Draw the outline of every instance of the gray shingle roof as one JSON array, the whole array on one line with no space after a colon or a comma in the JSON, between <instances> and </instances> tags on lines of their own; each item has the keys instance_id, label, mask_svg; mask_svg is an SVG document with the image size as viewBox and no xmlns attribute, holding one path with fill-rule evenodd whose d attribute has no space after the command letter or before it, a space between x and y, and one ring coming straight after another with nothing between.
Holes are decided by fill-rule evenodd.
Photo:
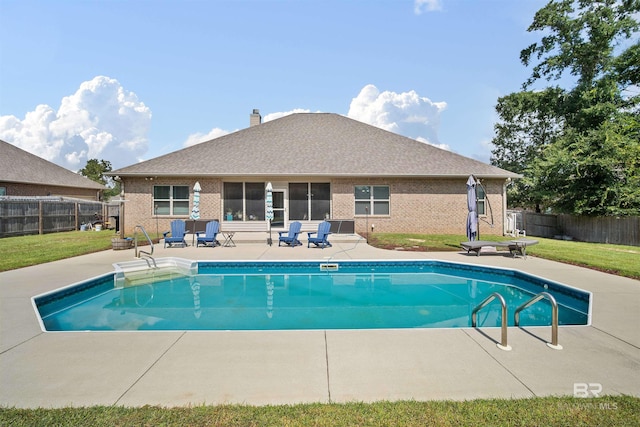
<instances>
[{"instance_id":1,"label":"gray shingle roof","mask_svg":"<svg viewBox=\"0 0 640 427\"><path fill-rule=\"evenodd\" d=\"M111 175L128 176L144 175L163 176L245 176L256 175L279 176L356 176L457 177L472 174L483 177L516 178L520 175L369 125L337 114L325 113L298 113L258 125L149 160L113 171Z\"/></svg>"},{"instance_id":2,"label":"gray shingle roof","mask_svg":"<svg viewBox=\"0 0 640 427\"><path fill-rule=\"evenodd\" d=\"M87 188L99 190L106 190L104 186L85 177L41 158L25 151L7 142L0 140L0 181L8 182L32 184L41 184L55 186L79 188Z\"/></svg>"}]
</instances>

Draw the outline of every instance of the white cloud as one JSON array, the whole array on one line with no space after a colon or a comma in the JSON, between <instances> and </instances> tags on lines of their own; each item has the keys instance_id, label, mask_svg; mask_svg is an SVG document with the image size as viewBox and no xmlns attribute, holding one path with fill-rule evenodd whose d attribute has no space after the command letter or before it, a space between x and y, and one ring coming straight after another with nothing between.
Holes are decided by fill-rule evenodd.
<instances>
[{"instance_id":1,"label":"white cloud","mask_svg":"<svg viewBox=\"0 0 640 427\"><path fill-rule=\"evenodd\" d=\"M187 139L183 144L184 147L188 147L223 136L232 132L218 128L214 128L206 134L201 133L197 133L189 135Z\"/></svg>"},{"instance_id":2,"label":"white cloud","mask_svg":"<svg viewBox=\"0 0 640 427\"><path fill-rule=\"evenodd\" d=\"M147 134L149 130L152 115L150 109L141 102L133 92L125 91L117 80L103 76L98 76L90 81L83 82L75 93L62 99L60 107L57 111L47 105L39 105L22 120L14 116L0 116L0 138L24 150L57 164L72 170L77 170L85 166L87 161L93 158L110 161L115 169L135 162L148 150Z\"/></svg>"},{"instance_id":3,"label":"white cloud","mask_svg":"<svg viewBox=\"0 0 640 427\"><path fill-rule=\"evenodd\" d=\"M414 13L419 15L426 11L427 12L437 11L442 10L441 0L414 0Z\"/></svg>"},{"instance_id":4,"label":"white cloud","mask_svg":"<svg viewBox=\"0 0 640 427\"><path fill-rule=\"evenodd\" d=\"M380 92L375 85L369 84L363 88L357 97L352 99L348 113L348 117L373 125L386 130L425 142L438 147L448 149L448 146L441 144L438 140L438 130L440 122L440 114L446 107L446 102L433 102L428 98L420 96L414 91L399 93L388 91Z\"/></svg>"}]
</instances>

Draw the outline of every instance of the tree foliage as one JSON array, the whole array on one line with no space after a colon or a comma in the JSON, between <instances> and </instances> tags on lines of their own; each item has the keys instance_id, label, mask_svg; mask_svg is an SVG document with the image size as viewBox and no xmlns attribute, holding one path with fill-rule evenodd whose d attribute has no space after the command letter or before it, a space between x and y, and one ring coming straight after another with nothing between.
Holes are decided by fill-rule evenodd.
<instances>
[{"instance_id":1,"label":"tree foliage","mask_svg":"<svg viewBox=\"0 0 640 427\"><path fill-rule=\"evenodd\" d=\"M537 12L528 31L541 31L546 33L540 42L533 44L521 51L520 60L527 67L535 60L541 61L533 67L532 75L524 84L525 88L541 78L558 80L566 71L578 78L578 86L589 86L600 76L609 72L615 60L614 49L621 42L632 37L639 27L633 16L640 10L639 0L553 0Z\"/></svg>"},{"instance_id":2,"label":"tree foliage","mask_svg":"<svg viewBox=\"0 0 640 427\"><path fill-rule=\"evenodd\" d=\"M78 171L78 173L92 180L108 187L104 194L106 200L120 193L120 183L114 181L111 177L104 175L108 172L112 171L112 166L110 162L105 160L91 159L87 161L86 166Z\"/></svg>"},{"instance_id":3,"label":"tree foliage","mask_svg":"<svg viewBox=\"0 0 640 427\"><path fill-rule=\"evenodd\" d=\"M640 176L638 149L638 84L640 80L640 46L636 39L639 26L634 17L640 10L640 0L552 0L536 14L528 31L543 31L542 40L522 50L520 58L525 66L533 65L532 74L523 85L523 90L500 98L496 110L501 121L495 125L496 134L493 140L492 164L523 174L525 178L510 188L511 201L525 207L550 208L562 212L587 215L611 215L640 214L640 200L638 196L638 180ZM570 82L569 87L556 86L534 91L529 88L540 80Z\"/></svg>"},{"instance_id":4,"label":"tree foliage","mask_svg":"<svg viewBox=\"0 0 640 427\"><path fill-rule=\"evenodd\" d=\"M534 177L533 196L547 206L553 206L556 210L584 215L638 215L640 204L640 161L639 124L636 116L625 114L612 121L604 124L596 129L582 133L570 129L555 143L545 148L544 155L532 164L531 176Z\"/></svg>"},{"instance_id":5,"label":"tree foliage","mask_svg":"<svg viewBox=\"0 0 640 427\"><path fill-rule=\"evenodd\" d=\"M550 88L541 92L525 91L511 94L499 99L496 109L502 121L494 126L496 134L493 141L495 148L492 152L491 163L497 166L524 175L524 179L517 180L510 189L509 200L517 206L535 206L538 210L542 200L532 192L532 184L526 171L533 161L541 155L545 147L551 144L556 140L563 125L562 118L557 116L558 102L563 98L564 90L557 88Z\"/></svg>"}]
</instances>

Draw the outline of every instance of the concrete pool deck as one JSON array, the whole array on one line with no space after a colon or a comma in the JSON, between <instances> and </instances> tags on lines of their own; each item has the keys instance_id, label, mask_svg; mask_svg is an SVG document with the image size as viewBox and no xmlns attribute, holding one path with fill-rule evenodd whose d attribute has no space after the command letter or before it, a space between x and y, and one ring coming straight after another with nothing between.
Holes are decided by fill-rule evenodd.
<instances>
[{"instance_id":1,"label":"concrete pool deck","mask_svg":"<svg viewBox=\"0 0 640 427\"><path fill-rule=\"evenodd\" d=\"M552 395L588 395L626 394L640 397L640 281L532 257L515 259L500 253L477 256L464 252L418 252L383 250L371 247L356 236L332 236L333 248L282 247L265 245L265 235L234 238L237 247L195 248L166 248L156 244L154 257L172 256L198 260L285 260L408 259L431 259L512 268L593 292L593 317L591 326L559 327L559 342L564 349L555 351L544 344L550 340L550 327L508 328L509 352L496 347L500 337L500 328L277 331L66 332L42 332L31 303L32 296L112 271L114 262L134 260L133 250L106 251L27 268L0 273L0 407L50 407L104 405L140 406L145 405L175 406L207 404L239 403L255 405L388 400L466 400L480 398L521 398Z\"/></svg>"}]
</instances>

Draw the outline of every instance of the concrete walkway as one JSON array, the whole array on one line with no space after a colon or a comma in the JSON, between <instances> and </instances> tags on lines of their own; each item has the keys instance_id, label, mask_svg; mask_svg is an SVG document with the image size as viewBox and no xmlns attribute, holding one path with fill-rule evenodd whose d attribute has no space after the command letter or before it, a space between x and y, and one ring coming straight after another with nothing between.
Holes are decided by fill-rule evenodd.
<instances>
[{"instance_id":1,"label":"concrete walkway","mask_svg":"<svg viewBox=\"0 0 640 427\"><path fill-rule=\"evenodd\" d=\"M32 267L0 273L0 406L49 407L99 405L152 405L173 406L195 404L247 403L253 405L412 399L419 400L445 399L512 398L552 395L567 395L592 393L640 395L640 282L573 266L530 257L515 259L499 254L468 255L464 252L435 253L390 251L373 248L357 236L332 236L333 248L322 249L266 246L266 235L238 237L234 248L155 248L155 257L176 256L198 260L227 259L231 260L366 259L432 259L513 268L594 292L593 323L590 327L560 327L559 340L564 349L555 351L545 345L551 336L550 328L509 328L509 343L514 350L506 352L495 346L501 335L499 328L368 330L111 332L42 333L29 298L35 295L112 271L112 262L133 260L133 250L102 252Z\"/></svg>"}]
</instances>

